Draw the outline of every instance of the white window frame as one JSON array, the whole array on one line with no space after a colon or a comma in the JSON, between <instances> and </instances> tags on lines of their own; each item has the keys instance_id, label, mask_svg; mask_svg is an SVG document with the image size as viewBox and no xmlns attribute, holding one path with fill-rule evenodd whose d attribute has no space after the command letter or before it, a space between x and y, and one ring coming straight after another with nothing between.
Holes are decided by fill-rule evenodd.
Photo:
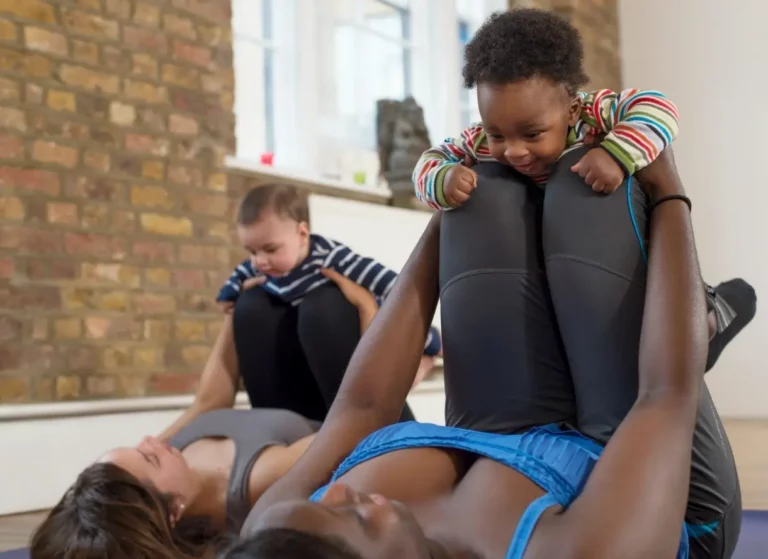
<instances>
[{"instance_id":1,"label":"white window frame","mask_svg":"<svg viewBox=\"0 0 768 559\"><path fill-rule=\"evenodd\" d=\"M323 16L321 0L273 0L273 40L264 44L272 51L274 74L274 133L275 161L273 167L264 166L254 157L246 157L240 154L228 158L227 165L290 179L312 182L345 190L359 191L389 199L389 189L356 184L353 180L329 178L321 173L320 146L324 136L324 123L320 111L317 92L323 66L316 47L320 32L318 22ZM410 92L423 108L431 142L436 145L448 137L457 135L462 131L461 69L463 62L459 44L458 27L459 15L455 3L449 0L410 0L411 40L401 42L410 49ZM482 20L493 11L506 9L508 0L476 0ZM236 109L246 110L236 98Z\"/></svg>"}]
</instances>

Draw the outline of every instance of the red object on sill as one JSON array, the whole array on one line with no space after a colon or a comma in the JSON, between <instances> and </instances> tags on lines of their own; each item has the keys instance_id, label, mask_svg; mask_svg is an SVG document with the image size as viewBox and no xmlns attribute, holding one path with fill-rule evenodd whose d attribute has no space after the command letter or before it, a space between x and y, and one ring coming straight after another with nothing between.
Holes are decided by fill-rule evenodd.
<instances>
[{"instance_id":1,"label":"red object on sill","mask_svg":"<svg viewBox=\"0 0 768 559\"><path fill-rule=\"evenodd\" d=\"M274 157L274 153L270 152L266 152L261 154L260 158L260 162L262 165L269 166L273 166Z\"/></svg>"}]
</instances>

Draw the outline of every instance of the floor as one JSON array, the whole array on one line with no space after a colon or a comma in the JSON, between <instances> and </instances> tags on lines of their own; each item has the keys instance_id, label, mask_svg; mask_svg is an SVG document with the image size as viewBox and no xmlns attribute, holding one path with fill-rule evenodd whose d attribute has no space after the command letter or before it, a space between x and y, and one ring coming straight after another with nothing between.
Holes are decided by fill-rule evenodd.
<instances>
[{"instance_id":1,"label":"floor","mask_svg":"<svg viewBox=\"0 0 768 559\"><path fill-rule=\"evenodd\" d=\"M768 439L768 421L733 421L726 421L726 428L736 457L743 494L744 509L768 510L768 447L765 443ZM0 551L18 548L26 546L29 536L44 517L45 512L5 517L0 517Z\"/></svg>"}]
</instances>

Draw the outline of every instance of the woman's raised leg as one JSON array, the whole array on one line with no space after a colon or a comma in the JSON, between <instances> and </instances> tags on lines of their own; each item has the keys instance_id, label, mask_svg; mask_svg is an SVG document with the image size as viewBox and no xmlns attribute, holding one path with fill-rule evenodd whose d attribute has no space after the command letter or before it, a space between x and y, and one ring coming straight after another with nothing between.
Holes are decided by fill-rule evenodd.
<instances>
[{"instance_id":1,"label":"woman's raised leg","mask_svg":"<svg viewBox=\"0 0 768 559\"><path fill-rule=\"evenodd\" d=\"M638 357L645 292L646 268L639 239L646 239L647 216L645 195L633 179L631 187L627 182L610 196L594 193L570 168L585 152L578 150L564 156L547 186L543 219L543 239L547 273L559 329L566 350L576 397L579 430L602 443L608 440L634 403L638 392ZM705 384L702 391L694 445L689 504L686 518L695 536L691 541L693 558L729 557L735 546L740 526L741 509L739 485L731 448Z\"/></svg>"},{"instance_id":2,"label":"woman's raised leg","mask_svg":"<svg viewBox=\"0 0 768 559\"><path fill-rule=\"evenodd\" d=\"M440 281L446 393L446 421L450 425L490 432L511 433L547 423L573 422L575 418L574 396L571 381L558 334L545 277L540 238L540 220L543 197L541 190L527 184L510 168L494 162L476 165L479 185L470 200L461 208L447 212L442 216L440 258Z\"/></svg>"}]
</instances>

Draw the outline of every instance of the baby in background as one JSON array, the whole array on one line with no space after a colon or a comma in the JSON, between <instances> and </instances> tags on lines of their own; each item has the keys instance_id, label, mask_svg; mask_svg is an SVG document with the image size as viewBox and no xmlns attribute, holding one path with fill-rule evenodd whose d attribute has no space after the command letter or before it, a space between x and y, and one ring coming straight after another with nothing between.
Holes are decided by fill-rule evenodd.
<instances>
[{"instance_id":1,"label":"baby in background","mask_svg":"<svg viewBox=\"0 0 768 559\"><path fill-rule=\"evenodd\" d=\"M273 297L291 306L297 306L308 293L332 281L321 272L325 269L334 270L370 291L381 306L398 276L395 272L374 259L356 254L346 245L310 231L308 209L305 196L301 195L296 187L283 184L258 186L247 194L240 207L237 230L242 246L250 253L250 257L237 266L218 294L217 301L225 312L231 312L243 289L250 288L264 289ZM440 332L432 326L428 334L424 350L425 357L432 359L441 353Z\"/></svg>"}]
</instances>

